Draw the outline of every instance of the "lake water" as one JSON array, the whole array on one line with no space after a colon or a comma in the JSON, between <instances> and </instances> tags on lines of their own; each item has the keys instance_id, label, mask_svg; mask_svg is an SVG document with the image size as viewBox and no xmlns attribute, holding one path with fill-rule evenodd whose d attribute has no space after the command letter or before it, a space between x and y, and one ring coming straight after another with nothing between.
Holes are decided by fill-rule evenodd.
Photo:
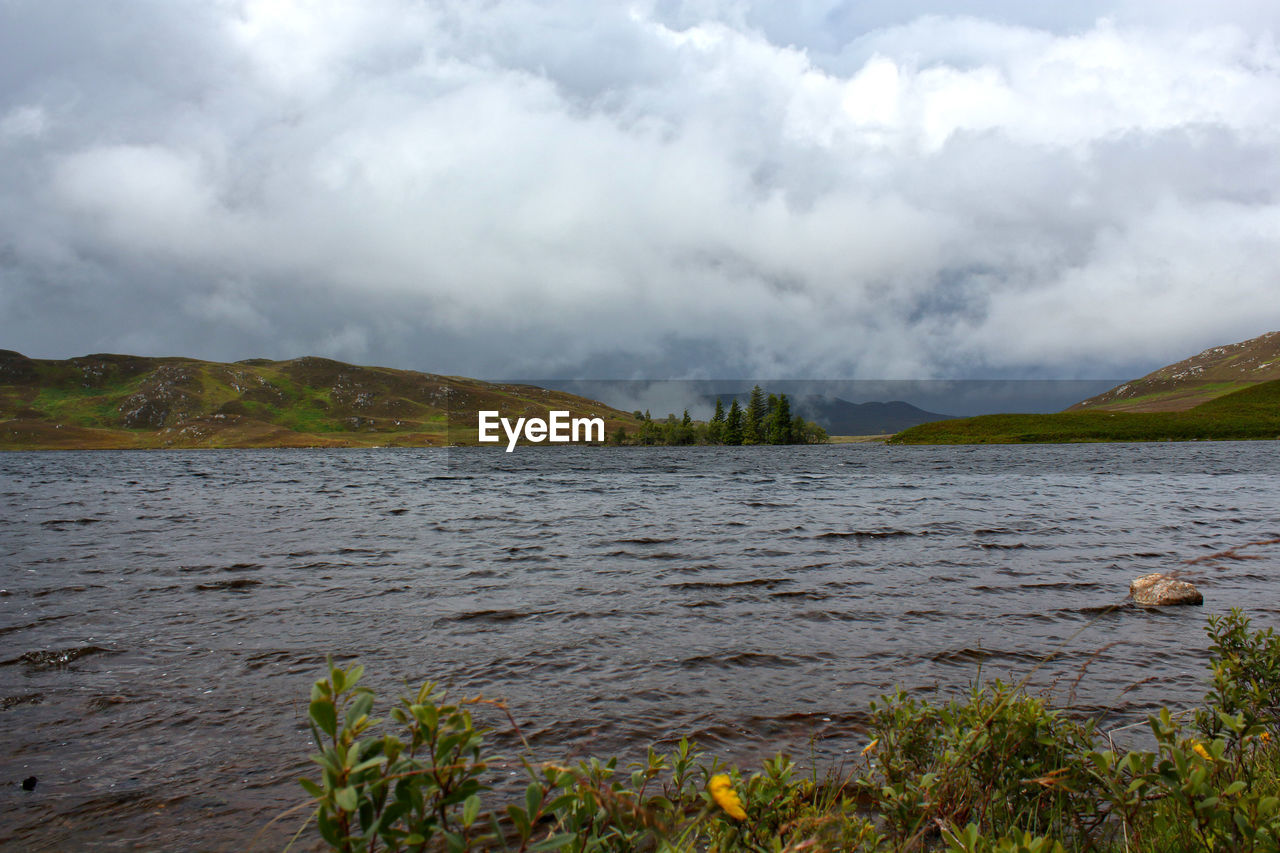
<instances>
[{"instance_id":1,"label":"lake water","mask_svg":"<svg viewBox=\"0 0 1280 853\"><path fill-rule=\"evenodd\" d=\"M0 844L21 849L242 848L271 817L302 799L295 779L310 772L305 700L328 655L364 662L370 682L386 695L431 677L462 693L504 698L541 759L638 752L688 733L721 758L752 762L781 748L831 764L863 745L866 702L897 685L930 697L962 690L979 677L1019 679L1051 652L1058 656L1031 676L1036 688L1119 726L1162 704L1189 705L1204 692L1204 616L1239 606L1264 625L1280 622L1280 544L1280 526L1280 459L1275 442L1073 446L537 449L11 453L0 455ZM1205 607L1146 610L1121 605L1132 577L1183 569L1205 592ZM301 811L270 830L258 843L276 850L299 823ZM494 741L510 755L514 741L500 732ZM40 780L30 793L16 783L30 775Z\"/></svg>"}]
</instances>

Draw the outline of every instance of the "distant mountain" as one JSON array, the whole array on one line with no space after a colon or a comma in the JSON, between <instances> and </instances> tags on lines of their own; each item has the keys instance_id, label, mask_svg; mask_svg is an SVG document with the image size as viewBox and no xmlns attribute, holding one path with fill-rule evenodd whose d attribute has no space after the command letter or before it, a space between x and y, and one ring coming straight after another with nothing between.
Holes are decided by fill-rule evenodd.
<instances>
[{"instance_id":1,"label":"distant mountain","mask_svg":"<svg viewBox=\"0 0 1280 853\"><path fill-rule=\"evenodd\" d=\"M843 399L817 395L789 396L792 412L820 425L829 435L854 436L888 435L920 424L949 419L954 416L928 412L903 401L854 403ZM712 405L718 397L726 407L736 398L741 406L745 406L750 396L749 392L716 394L708 398Z\"/></svg>"},{"instance_id":2,"label":"distant mountain","mask_svg":"<svg viewBox=\"0 0 1280 853\"><path fill-rule=\"evenodd\" d=\"M883 435L895 433L924 423L952 419L952 416L926 411L903 401L855 403L838 398L812 396L797 399L793 403L793 409L807 419L816 422L832 435Z\"/></svg>"},{"instance_id":3,"label":"distant mountain","mask_svg":"<svg viewBox=\"0 0 1280 853\"><path fill-rule=\"evenodd\" d=\"M1166 412L1186 411L1202 403L1262 382L1280 379L1280 332L1271 332L1246 341L1212 348L1071 406L1065 411Z\"/></svg>"},{"instance_id":4,"label":"distant mountain","mask_svg":"<svg viewBox=\"0 0 1280 853\"><path fill-rule=\"evenodd\" d=\"M631 414L579 396L520 384L496 383L386 368L358 366L312 356L284 361L253 359L227 364L184 358L151 358L103 353L65 360L41 360L0 349L0 449L205 447L420 446L476 442L477 410L494 409L509 417L547 417L548 410L569 410L573 416L603 417L609 434L622 424L632 430L639 424Z\"/></svg>"}]
</instances>

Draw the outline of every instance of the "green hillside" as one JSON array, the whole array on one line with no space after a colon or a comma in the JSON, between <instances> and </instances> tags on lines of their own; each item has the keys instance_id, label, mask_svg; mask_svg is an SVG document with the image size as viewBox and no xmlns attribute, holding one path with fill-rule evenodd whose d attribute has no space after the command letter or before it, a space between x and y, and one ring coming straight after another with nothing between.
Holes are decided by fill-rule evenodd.
<instances>
[{"instance_id":1,"label":"green hillside","mask_svg":"<svg viewBox=\"0 0 1280 853\"><path fill-rule=\"evenodd\" d=\"M34 360L12 351L0 350L0 449L215 447L296 447L425 446L476 442L476 411L493 408L508 417L546 417L549 409L569 410L574 416L603 417L609 434L621 426L633 431L639 424L631 415L585 398L526 385L486 383L478 380L375 367L362 367L310 356L281 362L257 358L229 364L182 358L151 358L105 354L62 360Z\"/></svg>"},{"instance_id":2,"label":"green hillside","mask_svg":"<svg viewBox=\"0 0 1280 853\"><path fill-rule=\"evenodd\" d=\"M1254 338L1236 343L1213 347L1073 405L1066 411L1164 412L1185 411L1207 401L1259 383L1280 379L1280 332L1270 332Z\"/></svg>"},{"instance_id":3,"label":"green hillside","mask_svg":"<svg viewBox=\"0 0 1280 853\"><path fill-rule=\"evenodd\" d=\"M1174 441L1209 440L1280 439L1280 379L1257 384L1210 400L1185 411L1163 412L1069 411L1050 414L998 414L924 424L898 433L888 441L894 444L1062 443L1077 442Z\"/></svg>"}]
</instances>

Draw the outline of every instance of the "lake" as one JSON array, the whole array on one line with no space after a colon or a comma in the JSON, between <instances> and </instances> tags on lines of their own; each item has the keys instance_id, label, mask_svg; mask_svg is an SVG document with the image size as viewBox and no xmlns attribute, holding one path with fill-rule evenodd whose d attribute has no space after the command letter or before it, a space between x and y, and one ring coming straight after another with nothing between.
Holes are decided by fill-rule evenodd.
<instances>
[{"instance_id":1,"label":"lake","mask_svg":"<svg viewBox=\"0 0 1280 853\"><path fill-rule=\"evenodd\" d=\"M717 757L753 763L781 748L829 766L863 745L866 703L896 686L933 698L964 690L979 678L1023 678L1058 701L1117 725L1140 720L1159 704L1192 705L1205 689L1205 616L1241 606L1261 625L1280 622L1280 491L1276 442L1124 445L941 447L572 448L108 452L0 453L0 630L1 844L24 849L242 848L272 817L302 799L296 778L311 772L305 701L328 656L361 661L384 699L429 677L462 694L503 698L541 759L638 753L687 733ZM1129 581L1145 572L1184 570L1205 594L1205 606L1146 610L1124 605ZM298 811L258 841L277 850L302 819ZM485 714L501 752L517 751L504 717ZM30 775L40 780L30 793L15 784Z\"/></svg>"}]
</instances>

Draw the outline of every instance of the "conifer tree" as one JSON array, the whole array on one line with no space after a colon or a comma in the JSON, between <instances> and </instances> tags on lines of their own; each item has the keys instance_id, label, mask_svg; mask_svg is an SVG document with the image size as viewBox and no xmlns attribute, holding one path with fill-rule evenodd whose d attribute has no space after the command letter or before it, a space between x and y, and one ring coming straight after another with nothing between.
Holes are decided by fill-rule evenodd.
<instances>
[{"instance_id":1,"label":"conifer tree","mask_svg":"<svg viewBox=\"0 0 1280 853\"><path fill-rule=\"evenodd\" d=\"M711 444L719 444L723 442L726 416L722 400L717 396L715 411L707 427L707 441Z\"/></svg>"},{"instance_id":2,"label":"conifer tree","mask_svg":"<svg viewBox=\"0 0 1280 853\"><path fill-rule=\"evenodd\" d=\"M758 384L752 388L745 414L742 428L744 444L757 444L764 441L764 424L767 413L764 393Z\"/></svg>"},{"instance_id":3,"label":"conifer tree","mask_svg":"<svg viewBox=\"0 0 1280 853\"><path fill-rule=\"evenodd\" d=\"M789 444L794 442L791 433L792 421L789 402L787 395L783 394L775 398L770 394L771 409L768 422L767 435L767 441L771 444Z\"/></svg>"},{"instance_id":4,"label":"conifer tree","mask_svg":"<svg viewBox=\"0 0 1280 853\"><path fill-rule=\"evenodd\" d=\"M725 425L723 443L727 445L741 445L743 441L743 413L736 399L734 399L727 415Z\"/></svg>"}]
</instances>

